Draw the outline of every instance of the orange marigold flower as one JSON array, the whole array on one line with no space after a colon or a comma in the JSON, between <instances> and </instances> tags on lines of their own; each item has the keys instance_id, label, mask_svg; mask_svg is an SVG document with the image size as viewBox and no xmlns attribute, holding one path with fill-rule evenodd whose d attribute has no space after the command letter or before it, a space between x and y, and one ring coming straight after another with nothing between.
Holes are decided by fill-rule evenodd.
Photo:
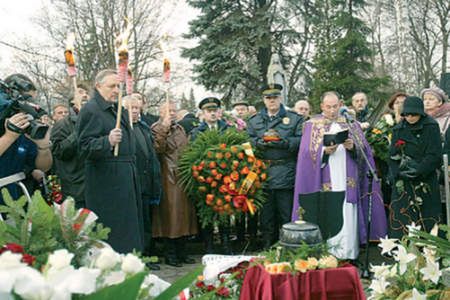
<instances>
[{"instance_id":1,"label":"orange marigold flower","mask_svg":"<svg viewBox=\"0 0 450 300\"><path fill-rule=\"evenodd\" d=\"M228 159L230 159L232 155L230 152L226 152L225 154L225 158Z\"/></svg>"},{"instance_id":2,"label":"orange marigold flower","mask_svg":"<svg viewBox=\"0 0 450 300\"><path fill-rule=\"evenodd\" d=\"M219 167L220 165L220 168L225 169L227 168L227 164L225 162L221 162L223 163L220 163Z\"/></svg>"},{"instance_id":3,"label":"orange marigold flower","mask_svg":"<svg viewBox=\"0 0 450 300\"><path fill-rule=\"evenodd\" d=\"M237 153L238 151L238 147L236 146L231 146L230 149L232 153Z\"/></svg>"},{"instance_id":4,"label":"orange marigold flower","mask_svg":"<svg viewBox=\"0 0 450 300\"><path fill-rule=\"evenodd\" d=\"M217 157L215 158L219 160L223 158L223 154L221 152L217 152L219 153L216 153L215 157Z\"/></svg>"},{"instance_id":5,"label":"orange marigold flower","mask_svg":"<svg viewBox=\"0 0 450 300\"><path fill-rule=\"evenodd\" d=\"M223 175L220 173L218 173L215 177L216 180L220 181Z\"/></svg>"},{"instance_id":6,"label":"orange marigold flower","mask_svg":"<svg viewBox=\"0 0 450 300\"><path fill-rule=\"evenodd\" d=\"M217 181L212 181L210 185L211 185L212 189L213 188L217 187L218 183Z\"/></svg>"},{"instance_id":7,"label":"orange marigold flower","mask_svg":"<svg viewBox=\"0 0 450 300\"><path fill-rule=\"evenodd\" d=\"M234 172L231 172L230 176L233 181L238 181L239 179L239 173L236 171L232 171Z\"/></svg>"},{"instance_id":8,"label":"orange marigold flower","mask_svg":"<svg viewBox=\"0 0 450 300\"><path fill-rule=\"evenodd\" d=\"M227 144L223 143L219 145L220 149L224 149L222 150L226 149L226 145Z\"/></svg>"}]
</instances>

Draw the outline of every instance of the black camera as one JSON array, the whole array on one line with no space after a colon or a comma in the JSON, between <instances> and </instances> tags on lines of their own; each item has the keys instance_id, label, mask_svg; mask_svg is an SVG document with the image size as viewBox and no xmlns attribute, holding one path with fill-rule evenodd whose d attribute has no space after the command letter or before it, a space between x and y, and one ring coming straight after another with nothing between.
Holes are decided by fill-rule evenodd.
<instances>
[{"instance_id":1,"label":"black camera","mask_svg":"<svg viewBox=\"0 0 450 300\"><path fill-rule=\"evenodd\" d=\"M5 125L6 119L16 114L21 112L27 115L30 125L23 130L8 121L6 125L9 130L22 134L28 134L33 139L43 139L48 131L49 127L38 120L43 116L48 114L47 112L39 107L29 102L31 97L23 92L29 91L34 89L34 85L32 83L20 78L14 78L8 85L4 80L0 80L0 137L5 133Z\"/></svg>"}]
</instances>

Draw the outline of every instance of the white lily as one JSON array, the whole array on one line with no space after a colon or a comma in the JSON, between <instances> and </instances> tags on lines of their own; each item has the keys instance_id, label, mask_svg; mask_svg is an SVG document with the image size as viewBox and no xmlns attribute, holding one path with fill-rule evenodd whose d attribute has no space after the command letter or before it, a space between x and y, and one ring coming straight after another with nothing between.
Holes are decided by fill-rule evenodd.
<instances>
[{"instance_id":1,"label":"white lily","mask_svg":"<svg viewBox=\"0 0 450 300\"><path fill-rule=\"evenodd\" d=\"M416 255L415 255L411 253L407 253L406 249L401 245L398 245L398 250L393 252L395 254L394 258L399 264L399 275L403 275L406 271L408 263L416 259Z\"/></svg>"},{"instance_id":2,"label":"white lily","mask_svg":"<svg viewBox=\"0 0 450 300\"><path fill-rule=\"evenodd\" d=\"M423 251L423 256L425 257L427 261L429 260L434 262L436 259L436 250L432 249L428 247L424 247L422 253Z\"/></svg>"},{"instance_id":3,"label":"white lily","mask_svg":"<svg viewBox=\"0 0 450 300\"><path fill-rule=\"evenodd\" d=\"M406 300L426 300L426 294L422 294L415 288L413 288L412 295L411 297Z\"/></svg>"},{"instance_id":4,"label":"white lily","mask_svg":"<svg viewBox=\"0 0 450 300\"><path fill-rule=\"evenodd\" d=\"M438 234L439 228L437 222L433 227L430 232L430 234L434 236L438 236Z\"/></svg>"},{"instance_id":5,"label":"white lily","mask_svg":"<svg viewBox=\"0 0 450 300\"><path fill-rule=\"evenodd\" d=\"M378 245L378 247L382 248L381 254L388 254L390 255L392 250L398 246L395 242L399 240L397 239L389 239L386 235L386 238L380 238L380 242Z\"/></svg>"},{"instance_id":6,"label":"white lily","mask_svg":"<svg viewBox=\"0 0 450 300\"><path fill-rule=\"evenodd\" d=\"M369 287L373 292L374 294L379 295L383 294L386 290L386 289L389 284L386 280L382 278L382 279L373 279Z\"/></svg>"},{"instance_id":7,"label":"white lily","mask_svg":"<svg viewBox=\"0 0 450 300\"><path fill-rule=\"evenodd\" d=\"M423 275L423 280L431 280L433 283L438 284L439 278L441 277L442 273L443 272L439 270L439 264L440 263L428 260L427 261L426 267L420 269L420 274L421 272L424 276Z\"/></svg>"},{"instance_id":8,"label":"white lily","mask_svg":"<svg viewBox=\"0 0 450 300\"><path fill-rule=\"evenodd\" d=\"M377 279L382 279L380 278L386 279L390 274L390 266L383 263L382 265L378 265L374 266L372 265L370 270L374 273L374 278Z\"/></svg>"},{"instance_id":9,"label":"white lily","mask_svg":"<svg viewBox=\"0 0 450 300\"><path fill-rule=\"evenodd\" d=\"M416 225L413 221L411 225L406 225L406 226L408 229L408 236L411 237L415 236L416 235L412 232L415 230L419 231L421 230L421 226L420 225Z\"/></svg>"}]
</instances>

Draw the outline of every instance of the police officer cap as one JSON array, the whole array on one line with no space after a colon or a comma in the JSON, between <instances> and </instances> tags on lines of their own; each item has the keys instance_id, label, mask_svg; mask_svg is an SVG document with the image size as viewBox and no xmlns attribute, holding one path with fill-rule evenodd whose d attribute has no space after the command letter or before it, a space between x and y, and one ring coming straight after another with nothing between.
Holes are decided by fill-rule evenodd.
<instances>
[{"instance_id":1,"label":"police officer cap","mask_svg":"<svg viewBox=\"0 0 450 300\"><path fill-rule=\"evenodd\" d=\"M422 99L418 97L414 96L407 96L405 100L403 106L403 110L401 114L403 116L405 116L409 114L416 115L420 115L424 116L426 115L424 111L424 105Z\"/></svg>"},{"instance_id":2,"label":"police officer cap","mask_svg":"<svg viewBox=\"0 0 450 300\"><path fill-rule=\"evenodd\" d=\"M273 83L275 84L269 84L263 87L261 93L262 91L262 95L266 97L279 96L281 95L281 92L283 88L283 86L279 84Z\"/></svg>"},{"instance_id":3,"label":"police officer cap","mask_svg":"<svg viewBox=\"0 0 450 300\"><path fill-rule=\"evenodd\" d=\"M234 102L232 105L232 109L233 108L239 105L243 105L248 107L249 105L250 104L245 101L236 101L238 102Z\"/></svg>"},{"instance_id":4,"label":"police officer cap","mask_svg":"<svg viewBox=\"0 0 450 300\"><path fill-rule=\"evenodd\" d=\"M214 97L207 97L200 101L199 106L200 109L205 109L209 108L212 109L216 109L221 107L221 101L218 99Z\"/></svg>"}]
</instances>

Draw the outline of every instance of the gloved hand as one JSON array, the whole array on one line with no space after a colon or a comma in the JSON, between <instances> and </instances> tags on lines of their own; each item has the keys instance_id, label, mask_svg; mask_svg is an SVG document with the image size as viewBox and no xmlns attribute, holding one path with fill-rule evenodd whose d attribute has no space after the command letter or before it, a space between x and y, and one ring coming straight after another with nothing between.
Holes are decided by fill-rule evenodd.
<instances>
[{"instance_id":1,"label":"gloved hand","mask_svg":"<svg viewBox=\"0 0 450 300\"><path fill-rule=\"evenodd\" d=\"M274 141L267 143L267 147L279 149L287 149L289 147L289 143L288 140L282 139L279 141Z\"/></svg>"},{"instance_id":2,"label":"gloved hand","mask_svg":"<svg viewBox=\"0 0 450 300\"><path fill-rule=\"evenodd\" d=\"M410 169L400 171L399 174L400 177L404 179L414 179L418 177L419 175L417 170L412 168L408 168Z\"/></svg>"}]
</instances>

